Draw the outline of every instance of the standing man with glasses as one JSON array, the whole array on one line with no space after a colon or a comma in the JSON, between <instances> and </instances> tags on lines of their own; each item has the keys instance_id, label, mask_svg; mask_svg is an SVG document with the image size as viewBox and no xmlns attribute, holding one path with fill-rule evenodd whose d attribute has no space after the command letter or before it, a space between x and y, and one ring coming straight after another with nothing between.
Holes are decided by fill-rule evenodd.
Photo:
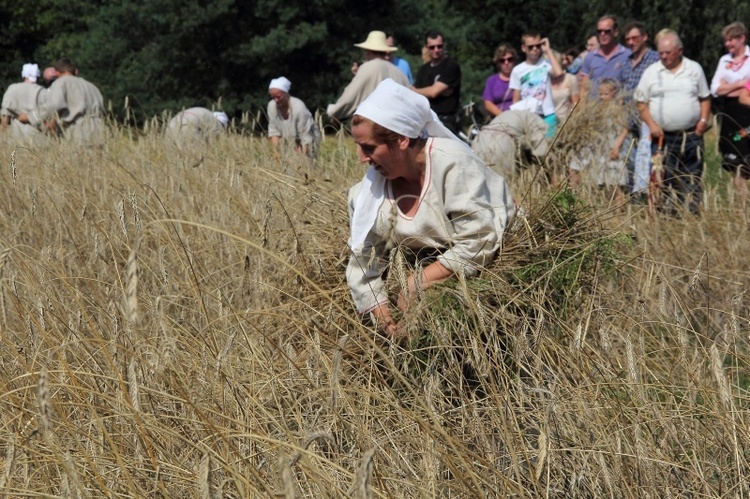
<instances>
[{"instance_id":1,"label":"standing man with glasses","mask_svg":"<svg viewBox=\"0 0 750 499\"><path fill-rule=\"evenodd\" d=\"M447 56L447 48L441 33L437 31L430 31L425 36L425 46L429 55L429 61L420 67L415 79L413 90L418 93L428 98L431 108L438 116L441 122L450 130L456 134L460 120L459 112L461 108L460 100L461 80L461 68L457 61Z\"/></svg>"},{"instance_id":2,"label":"standing man with glasses","mask_svg":"<svg viewBox=\"0 0 750 499\"><path fill-rule=\"evenodd\" d=\"M581 99L588 97L596 97L597 93L598 83L605 79L612 79L619 83L623 83L622 73L630 55L631 51L618 43L618 24L616 18L611 15L604 15L597 21L597 35L599 42L599 48L591 52L585 57L580 74L580 91Z\"/></svg>"},{"instance_id":3,"label":"standing man with glasses","mask_svg":"<svg viewBox=\"0 0 750 499\"><path fill-rule=\"evenodd\" d=\"M638 142L635 154L630 154L627 161L628 175L628 184L634 196L636 201L645 201L645 191L648 186L650 172L651 144L649 127L640 118L632 98L636 88L646 68L659 60L659 54L648 46L649 37L645 25L637 20L627 24L624 29L626 43L631 52L627 63L623 69L622 76L628 115L628 126L632 138Z\"/></svg>"},{"instance_id":4,"label":"standing man with glasses","mask_svg":"<svg viewBox=\"0 0 750 499\"><path fill-rule=\"evenodd\" d=\"M558 59L554 56L548 39L543 37L538 33L525 33L522 37L522 51L526 56L526 60L513 68L510 77L510 87L513 92L513 104L509 109L529 111L543 118L548 127L547 136L550 137L554 135L558 122L555 112L555 107L552 95L551 77L557 77L563 74L563 69ZM547 58L541 57L543 52Z\"/></svg>"}]
</instances>

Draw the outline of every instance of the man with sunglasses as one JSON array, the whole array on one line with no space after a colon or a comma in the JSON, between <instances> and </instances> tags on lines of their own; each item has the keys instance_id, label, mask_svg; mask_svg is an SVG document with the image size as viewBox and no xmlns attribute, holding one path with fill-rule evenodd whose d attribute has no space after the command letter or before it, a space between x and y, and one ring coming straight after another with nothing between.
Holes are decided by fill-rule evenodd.
<instances>
[{"instance_id":1,"label":"man with sunglasses","mask_svg":"<svg viewBox=\"0 0 750 499\"><path fill-rule=\"evenodd\" d=\"M630 50L618 43L618 37L619 33L617 19L611 15L604 15L597 21L597 35L600 48L587 54L580 72L580 95L582 100L588 97L596 97L599 82L604 79L612 79L619 83L623 83L622 71L629 62Z\"/></svg>"},{"instance_id":2,"label":"man with sunglasses","mask_svg":"<svg viewBox=\"0 0 750 499\"><path fill-rule=\"evenodd\" d=\"M457 61L447 56L446 46L442 34L437 31L430 31L425 36L425 46L428 52L430 61L426 63L418 70L412 90L428 98L432 110L436 113L443 124L450 130L456 134L460 119L459 110L460 112L461 68Z\"/></svg>"},{"instance_id":3,"label":"man with sunglasses","mask_svg":"<svg viewBox=\"0 0 750 499\"><path fill-rule=\"evenodd\" d=\"M563 69L558 59L554 56L548 39L543 37L538 33L524 33L522 37L522 51L526 56L526 60L514 67L511 73L509 85L513 92L513 104L509 109L514 110L529 111L542 117L548 126L547 136L550 137L554 135L558 122L555 112L555 106L552 95L551 77L557 77L563 74ZM543 53L546 57L542 58Z\"/></svg>"},{"instance_id":4,"label":"man with sunglasses","mask_svg":"<svg viewBox=\"0 0 750 499\"><path fill-rule=\"evenodd\" d=\"M648 46L649 37L645 24L638 21L633 21L624 26L625 42L632 52L622 72L623 87L625 91L625 103L628 107L628 126L632 137L637 143L636 150L627 156L628 185L633 194L635 202L644 202L646 198L646 190L648 186L650 171L651 147L650 131L648 125L641 120L632 97L643 73L650 66L659 61L659 54Z\"/></svg>"}]
</instances>

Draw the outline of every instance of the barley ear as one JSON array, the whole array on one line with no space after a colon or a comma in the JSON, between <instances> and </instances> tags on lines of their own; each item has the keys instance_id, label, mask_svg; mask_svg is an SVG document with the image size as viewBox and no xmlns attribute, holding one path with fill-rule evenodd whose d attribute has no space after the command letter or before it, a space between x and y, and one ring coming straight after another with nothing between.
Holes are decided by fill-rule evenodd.
<instances>
[{"instance_id":1,"label":"barley ear","mask_svg":"<svg viewBox=\"0 0 750 499\"><path fill-rule=\"evenodd\" d=\"M12 183L15 187L16 183L18 174L17 167L17 149L15 149L11 152L10 161Z\"/></svg>"},{"instance_id":2,"label":"barley ear","mask_svg":"<svg viewBox=\"0 0 750 499\"><path fill-rule=\"evenodd\" d=\"M213 499L214 495L214 492L212 488L210 455L206 451L203 455L199 464L198 475L198 481L199 497L202 499Z\"/></svg>"},{"instance_id":3,"label":"barley ear","mask_svg":"<svg viewBox=\"0 0 750 499\"><path fill-rule=\"evenodd\" d=\"M545 468L545 464L547 463L547 458L548 446L547 435L545 431L541 430L538 437L538 458L535 471L536 479L539 480Z\"/></svg>"},{"instance_id":4,"label":"barley ear","mask_svg":"<svg viewBox=\"0 0 750 499\"><path fill-rule=\"evenodd\" d=\"M138 261L137 257L140 241L140 237L136 241L129 255L126 266L126 276L125 311L125 315L132 326L138 325L140 317L139 312L137 291L138 283Z\"/></svg>"},{"instance_id":5,"label":"barley ear","mask_svg":"<svg viewBox=\"0 0 750 499\"><path fill-rule=\"evenodd\" d=\"M0 493L4 489L10 478L13 472L14 464L15 464L16 448L14 442L11 440L7 445L4 462L3 470L3 474L0 478Z\"/></svg>"},{"instance_id":6,"label":"barley ear","mask_svg":"<svg viewBox=\"0 0 750 499\"><path fill-rule=\"evenodd\" d=\"M358 469L355 475L351 497L358 499L367 499L371 497L370 490L369 490L373 464L376 449L373 448L365 453Z\"/></svg>"},{"instance_id":7,"label":"barley ear","mask_svg":"<svg viewBox=\"0 0 750 499\"><path fill-rule=\"evenodd\" d=\"M51 429L51 415L50 398L48 374L46 367L42 367L39 373L38 386L38 397L39 419L38 426L40 431L46 439Z\"/></svg>"},{"instance_id":8,"label":"barley ear","mask_svg":"<svg viewBox=\"0 0 750 499\"><path fill-rule=\"evenodd\" d=\"M293 499L296 497L295 486L291 466L285 456L281 455L279 459L279 466L283 490L280 495L281 495L286 499Z\"/></svg>"}]
</instances>

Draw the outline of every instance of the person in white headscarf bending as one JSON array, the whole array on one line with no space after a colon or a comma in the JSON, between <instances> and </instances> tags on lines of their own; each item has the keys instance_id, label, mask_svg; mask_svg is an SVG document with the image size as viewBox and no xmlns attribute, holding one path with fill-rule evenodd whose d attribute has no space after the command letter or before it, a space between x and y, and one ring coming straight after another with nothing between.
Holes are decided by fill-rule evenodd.
<instances>
[{"instance_id":1,"label":"person in white headscarf bending","mask_svg":"<svg viewBox=\"0 0 750 499\"><path fill-rule=\"evenodd\" d=\"M30 63L23 66L21 75L24 81L11 84L3 96L0 112L0 127L4 130L8 129L13 139L28 143L46 143L46 137L41 129L27 122L22 122L17 118L23 114L34 114L40 106L44 105L47 92L37 81L40 76L39 65Z\"/></svg>"},{"instance_id":2,"label":"person in white headscarf bending","mask_svg":"<svg viewBox=\"0 0 750 499\"><path fill-rule=\"evenodd\" d=\"M217 111L212 111L206 108L200 107L193 107L184 110L175 115L168 123L167 132L168 137L179 147L185 147L192 143L209 141L209 139L218 135L229 125L229 119L225 112Z\"/></svg>"},{"instance_id":3,"label":"person in white headscarf bending","mask_svg":"<svg viewBox=\"0 0 750 499\"><path fill-rule=\"evenodd\" d=\"M408 289L402 290L395 302L403 312L419 291L457 274L473 275L493 260L500 248L503 233L515 211L514 202L503 177L484 165L472 150L448 130L431 110L427 98L389 79L383 81L357 109L352 120L352 133L361 162L370 164L363 180L349 190L349 211L351 234L349 245L352 252L345 274L353 299L360 314L370 313L382 331L394 337L402 336L404 331L395 320L383 277L391 247L398 245L416 255L417 271L408 278Z\"/></svg>"},{"instance_id":4,"label":"person in white headscarf bending","mask_svg":"<svg viewBox=\"0 0 750 499\"><path fill-rule=\"evenodd\" d=\"M317 154L321 138L320 130L311 113L303 101L289 94L291 82L283 76L272 80L269 86L269 94L271 98L267 105L268 125L268 136L277 152L282 140L290 143L295 150L314 158Z\"/></svg>"}]
</instances>

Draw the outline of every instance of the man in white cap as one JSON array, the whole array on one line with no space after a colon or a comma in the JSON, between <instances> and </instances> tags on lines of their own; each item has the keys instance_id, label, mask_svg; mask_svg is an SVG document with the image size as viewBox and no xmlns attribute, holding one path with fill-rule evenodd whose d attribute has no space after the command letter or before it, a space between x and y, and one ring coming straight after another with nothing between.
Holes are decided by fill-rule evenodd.
<instances>
[{"instance_id":1,"label":"man in white cap","mask_svg":"<svg viewBox=\"0 0 750 499\"><path fill-rule=\"evenodd\" d=\"M203 107L193 107L184 110L175 115L168 123L167 134L170 139L179 147L183 147L195 142L204 142L220 134L229 125L229 119L225 112L217 111L215 112Z\"/></svg>"},{"instance_id":2,"label":"man in white cap","mask_svg":"<svg viewBox=\"0 0 750 499\"><path fill-rule=\"evenodd\" d=\"M28 122L35 126L43 127L52 132L61 132L63 137L78 144L87 145L99 145L103 143L106 129L103 118L104 112L103 98L98 88L93 84L78 75L78 67L68 58L60 58L55 63L55 69L60 75L49 88L45 105L40 105L35 113L30 113L19 116L19 121Z\"/></svg>"},{"instance_id":3,"label":"man in white cap","mask_svg":"<svg viewBox=\"0 0 750 499\"><path fill-rule=\"evenodd\" d=\"M295 150L311 157L315 157L321 140L320 130L311 113L302 100L290 95L291 81L282 76L272 80L269 85L269 94L271 98L267 106L267 113L269 122L268 129L268 135L274 147L275 151L279 151L279 145L282 140L289 142Z\"/></svg>"},{"instance_id":4,"label":"man in white cap","mask_svg":"<svg viewBox=\"0 0 750 499\"><path fill-rule=\"evenodd\" d=\"M46 96L46 90L36 82L41 75L37 64L28 63L23 65L22 74L23 82L11 84L4 94L0 111L0 127L4 130L9 129L14 139L33 143L45 139L44 135L41 130L30 124L21 122L17 118L23 114L34 113L40 105L44 104L43 100Z\"/></svg>"},{"instance_id":5,"label":"man in white cap","mask_svg":"<svg viewBox=\"0 0 750 499\"><path fill-rule=\"evenodd\" d=\"M409 86L408 80L402 71L387 59L388 54L397 50L397 47L392 47L387 44L385 32L380 31L371 31L365 41L354 45L364 50L365 63L359 65L353 78L335 104L329 104L327 108L327 114L338 121L351 117L359 104L372 93L381 81L390 78L399 84Z\"/></svg>"}]
</instances>

